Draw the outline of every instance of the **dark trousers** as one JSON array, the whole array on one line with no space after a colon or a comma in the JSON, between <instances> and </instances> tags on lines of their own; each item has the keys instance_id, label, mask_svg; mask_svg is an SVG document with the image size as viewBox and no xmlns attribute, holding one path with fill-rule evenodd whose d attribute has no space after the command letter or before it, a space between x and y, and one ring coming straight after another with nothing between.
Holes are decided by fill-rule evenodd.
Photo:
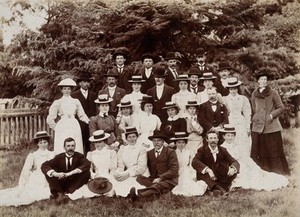
<instances>
[{"instance_id":1,"label":"dark trousers","mask_svg":"<svg viewBox=\"0 0 300 217\"><path fill-rule=\"evenodd\" d=\"M82 134L83 145L84 153L85 157L87 153L87 152L91 151L89 137L90 137L89 132L89 125L84 122L80 121L79 121Z\"/></svg>"},{"instance_id":2,"label":"dark trousers","mask_svg":"<svg viewBox=\"0 0 300 217\"><path fill-rule=\"evenodd\" d=\"M197 175L197 179L199 180L203 180L208 186L208 187L210 190L213 189L214 186L218 185L225 189L227 191L228 191L231 185L232 181L236 178L237 174L232 175L234 176L227 176L222 178L224 179L220 180L212 180L208 174L206 173L207 174L198 173Z\"/></svg>"},{"instance_id":3,"label":"dark trousers","mask_svg":"<svg viewBox=\"0 0 300 217\"><path fill-rule=\"evenodd\" d=\"M60 179L59 179L56 177L49 177L47 174L46 177L47 181L48 181L51 193L51 194L56 195L58 194L56 193L72 193L87 183L90 177L90 172L88 171L86 171L79 174L76 174L66 178Z\"/></svg>"}]
</instances>

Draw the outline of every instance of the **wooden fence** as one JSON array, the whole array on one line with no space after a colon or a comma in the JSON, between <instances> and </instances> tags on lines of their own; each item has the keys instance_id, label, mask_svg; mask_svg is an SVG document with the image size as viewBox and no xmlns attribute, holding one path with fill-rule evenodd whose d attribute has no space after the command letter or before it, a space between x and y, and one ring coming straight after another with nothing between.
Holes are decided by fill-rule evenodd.
<instances>
[{"instance_id":1,"label":"wooden fence","mask_svg":"<svg viewBox=\"0 0 300 217\"><path fill-rule=\"evenodd\" d=\"M45 130L53 136L54 132L50 130L46 122L47 113L43 112L39 112L35 110L14 109L12 110L4 110L0 111L0 146L5 147L18 144L24 141L32 139L37 131Z\"/></svg>"}]
</instances>

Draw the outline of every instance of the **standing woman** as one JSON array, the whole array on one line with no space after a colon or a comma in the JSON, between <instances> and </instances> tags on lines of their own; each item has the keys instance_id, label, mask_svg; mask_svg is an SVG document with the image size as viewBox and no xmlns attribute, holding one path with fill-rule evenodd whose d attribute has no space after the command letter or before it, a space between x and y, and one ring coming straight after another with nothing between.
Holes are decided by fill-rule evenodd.
<instances>
[{"instance_id":1,"label":"standing woman","mask_svg":"<svg viewBox=\"0 0 300 217\"><path fill-rule=\"evenodd\" d=\"M47 199L51 196L49 185L45 177L40 168L42 164L46 161L50 160L55 156L54 152L49 151L48 148L50 137L46 131L38 131L33 140L36 145L38 146L38 150L28 154L19 178L19 182L17 186L13 188L3 189L0 190L0 206L13 206L26 205L40 200Z\"/></svg>"},{"instance_id":2,"label":"standing woman","mask_svg":"<svg viewBox=\"0 0 300 217\"><path fill-rule=\"evenodd\" d=\"M79 123L75 117L76 114L80 120L88 124L89 123L89 119L85 113L81 104L79 100L71 97L72 88L76 86L76 82L70 78L66 78L59 82L58 87L60 87L63 95L60 99L56 100L52 104L49 109L49 114L47 117L47 122L50 128L55 131L54 140L54 152L57 154L65 152L64 147L64 140L69 137L71 137L75 140L76 144L76 150L74 150L83 154L83 145L81 129ZM56 122L57 118L59 120Z\"/></svg>"},{"instance_id":3,"label":"standing woman","mask_svg":"<svg viewBox=\"0 0 300 217\"><path fill-rule=\"evenodd\" d=\"M239 88L242 83L236 77L232 77L227 79L227 83L226 87L230 90L228 95L224 97L224 101L227 108L229 114L228 118L229 120L229 124L235 127L236 131L235 143L240 145L243 152L250 156L250 138L251 132L250 128L251 118L251 107L248 98L243 95L239 95Z\"/></svg>"},{"instance_id":4,"label":"standing woman","mask_svg":"<svg viewBox=\"0 0 300 217\"><path fill-rule=\"evenodd\" d=\"M267 171L285 175L289 175L290 173L286 159L284 154L282 137L281 134L282 127L280 123L278 118L283 111L284 107L281 101L279 94L268 85L268 81L271 77L270 73L265 69L260 70L256 76L258 83L258 88L254 90L252 94L251 101L253 113L252 122L252 141L251 156L253 159L262 169Z\"/></svg>"}]
</instances>

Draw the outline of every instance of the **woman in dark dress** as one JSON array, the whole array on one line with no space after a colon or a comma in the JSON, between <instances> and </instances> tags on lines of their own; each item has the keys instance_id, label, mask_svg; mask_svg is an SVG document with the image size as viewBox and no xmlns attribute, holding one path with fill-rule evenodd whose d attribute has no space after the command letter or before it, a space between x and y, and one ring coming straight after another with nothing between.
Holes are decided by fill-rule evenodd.
<instances>
[{"instance_id":1,"label":"woman in dark dress","mask_svg":"<svg viewBox=\"0 0 300 217\"><path fill-rule=\"evenodd\" d=\"M281 133L282 127L279 121L279 115L283 112L284 108L279 94L268 85L268 81L271 77L271 74L265 69L261 69L256 75L258 83L258 88L256 88L252 94L251 101L253 114L252 121L252 139L251 156L256 163L263 169L270 172L274 172L280 174L289 175L290 173L283 149L283 143Z\"/></svg>"}]
</instances>

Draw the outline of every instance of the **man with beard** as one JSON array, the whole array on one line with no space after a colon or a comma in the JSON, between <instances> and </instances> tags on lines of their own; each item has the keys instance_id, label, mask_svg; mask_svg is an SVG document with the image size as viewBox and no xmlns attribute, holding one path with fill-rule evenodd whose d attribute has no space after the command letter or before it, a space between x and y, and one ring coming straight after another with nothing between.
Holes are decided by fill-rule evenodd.
<instances>
[{"instance_id":1,"label":"man with beard","mask_svg":"<svg viewBox=\"0 0 300 217\"><path fill-rule=\"evenodd\" d=\"M63 203L67 202L69 198L66 194L72 193L88 182L90 175L90 167L91 163L85 158L83 154L75 151L76 144L73 138L69 137L64 140L64 145L65 153L58 154L51 160L47 161L42 164L41 169L45 176L49 184L51 194L51 198L55 200L57 204Z\"/></svg>"},{"instance_id":2,"label":"man with beard","mask_svg":"<svg viewBox=\"0 0 300 217\"><path fill-rule=\"evenodd\" d=\"M166 55L165 59L167 62L166 74L165 83L167 85L174 88L175 90L178 89L178 86L176 81L175 80L178 76L179 74L177 68L178 57L177 57L175 52L170 52Z\"/></svg>"},{"instance_id":3,"label":"man with beard","mask_svg":"<svg viewBox=\"0 0 300 217\"><path fill-rule=\"evenodd\" d=\"M208 145L200 147L192 162L192 167L196 170L197 174L197 180L203 180L208 186L208 194L217 197L223 195L227 195L227 192L229 189L233 180L235 179L240 167L239 163L232 157L224 147L218 147L219 136L217 132L213 130L207 132L206 138Z\"/></svg>"}]
</instances>

